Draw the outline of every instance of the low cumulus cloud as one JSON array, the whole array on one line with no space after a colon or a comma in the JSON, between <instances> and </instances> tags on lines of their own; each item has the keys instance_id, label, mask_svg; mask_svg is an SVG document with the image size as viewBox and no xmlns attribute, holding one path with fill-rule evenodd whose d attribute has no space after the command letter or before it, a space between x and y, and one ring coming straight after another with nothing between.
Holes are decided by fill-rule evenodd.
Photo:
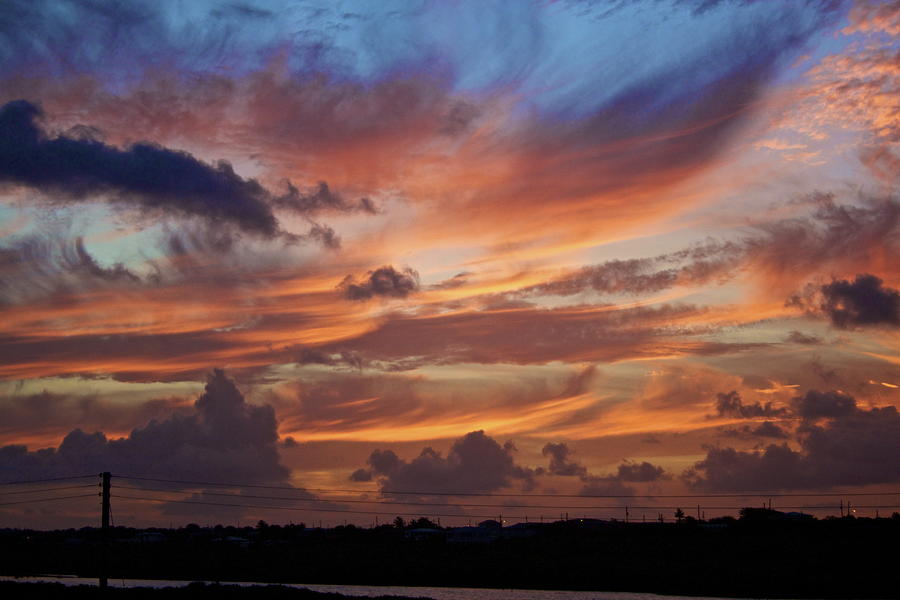
<instances>
[{"instance_id":1,"label":"low cumulus cloud","mask_svg":"<svg viewBox=\"0 0 900 600\"><path fill-rule=\"evenodd\" d=\"M576 461L570 459L571 451L566 443L547 443L542 450L542 454L550 459L549 465L546 473L557 476L578 477L584 484L579 494L586 495L630 496L635 495L635 489L625 483L652 482L669 478L664 469L649 462L645 461L638 463L631 461L626 461L619 465L615 474L605 475L592 475L585 466Z\"/></svg>"},{"instance_id":2,"label":"low cumulus cloud","mask_svg":"<svg viewBox=\"0 0 900 600\"><path fill-rule=\"evenodd\" d=\"M348 275L338 286L338 290L346 300L363 301L378 297L404 298L419 289L419 276L416 271L408 267L402 270L398 270L389 265L368 272L362 279L358 279L352 275Z\"/></svg>"},{"instance_id":3,"label":"low cumulus cloud","mask_svg":"<svg viewBox=\"0 0 900 600\"><path fill-rule=\"evenodd\" d=\"M617 471L616 478L621 481L638 482L650 482L665 478L665 472L663 468L652 464L646 461L640 463L628 462L618 466Z\"/></svg>"},{"instance_id":4,"label":"low cumulus cloud","mask_svg":"<svg viewBox=\"0 0 900 600\"><path fill-rule=\"evenodd\" d=\"M552 475L567 476L577 476L582 477L587 475L587 470L585 466L577 462L569 460L569 456L571 452L567 444L561 442L559 443L548 443L542 449L542 455L550 458L549 466L547 472Z\"/></svg>"},{"instance_id":5,"label":"low cumulus cloud","mask_svg":"<svg viewBox=\"0 0 900 600\"><path fill-rule=\"evenodd\" d=\"M827 284L821 285L807 284L801 292L792 295L786 300L786 305L804 310L807 315L826 318L836 327L847 330L866 327L900 327L900 291L886 286L881 278L864 272L853 279L835 279Z\"/></svg>"},{"instance_id":6,"label":"low cumulus cloud","mask_svg":"<svg viewBox=\"0 0 900 600\"><path fill-rule=\"evenodd\" d=\"M717 394L715 405L718 417L742 418L746 419L764 417L774 417L786 415L787 409L774 407L770 401L764 404L757 402L755 403L745 404L737 391L733 390L730 392Z\"/></svg>"},{"instance_id":7,"label":"low cumulus cloud","mask_svg":"<svg viewBox=\"0 0 900 600\"><path fill-rule=\"evenodd\" d=\"M743 491L793 489L819 489L842 485L865 485L900 482L900 416L894 406L866 409L858 408L854 398L843 393L811 391L793 401L793 405L802 421L797 430L797 450L786 443L769 445L761 450L743 451L730 447L708 447L706 457L684 472L682 477L693 488L705 491Z\"/></svg>"},{"instance_id":8,"label":"low cumulus cloud","mask_svg":"<svg viewBox=\"0 0 900 600\"><path fill-rule=\"evenodd\" d=\"M368 459L368 468L355 471L350 477L355 481L377 480L382 491L413 492L425 496L432 493L475 492L489 492L510 486L518 482L525 491L534 487L534 478L540 471L518 465L514 459L515 448L511 441L502 445L482 431L473 431L455 441L446 456L429 447L424 448L418 456L410 461L403 460L390 450L375 450Z\"/></svg>"},{"instance_id":9,"label":"low cumulus cloud","mask_svg":"<svg viewBox=\"0 0 900 600\"><path fill-rule=\"evenodd\" d=\"M272 211L272 205L307 214L329 210L374 212L374 207L367 199L351 205L322 185L312 194L303 194L290 183L287 194L274 194L255 180L241 178L225 160L211 165L187 153L143 141L122 150L89 136L66 134L54 135L41 128L42 108L27 100L17 100L0 107L0 182L28 187L52 196L55 200L78 201L99 197L111 197L117 202L132 205L145 211L170 213L203 219L212 224L227 223L245 232L270 237L283 234Z\"/></svg>"},{"instance_id":10,"label":"low cumulus cloud","mask_svg":"<svg viewBox=\"0 0 900 600\"><path fill-rule=\"evenodd\" d=\"M274 411L271 406L256 406L248 404L234 383L220 370L215 370L209 377L204 393L197 398L192 414L175 414L163 421L153 420L143 427L136 428L125 438L109 439L101 432L88 433L79 429L72 430L58 447L32 451L21 445L10 445L0 448L0 469L4 479L17 480L79 475L108 471L118 474L173 479L253 483L285 483L290 472L281 464L277 448L277 425Z\"/></svg>"}]
</instances>

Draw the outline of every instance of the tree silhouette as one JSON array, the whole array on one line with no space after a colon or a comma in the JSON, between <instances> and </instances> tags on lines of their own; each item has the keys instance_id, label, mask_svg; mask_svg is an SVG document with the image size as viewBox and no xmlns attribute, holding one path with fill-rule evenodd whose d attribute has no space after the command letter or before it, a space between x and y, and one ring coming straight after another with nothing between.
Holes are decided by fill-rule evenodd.
<instances>
[{"instance_id":1,"label":"tree silhouette","mask_svg":"<svg viewBox=\"0 0 900 600\"><path fill-rule=\"evenodd\" d=\"M437 524L425 517L420 517L409 522L409 528L418 529L418 528L425 529L436 529L440 527Z\"/></svg>"}]
</instances>

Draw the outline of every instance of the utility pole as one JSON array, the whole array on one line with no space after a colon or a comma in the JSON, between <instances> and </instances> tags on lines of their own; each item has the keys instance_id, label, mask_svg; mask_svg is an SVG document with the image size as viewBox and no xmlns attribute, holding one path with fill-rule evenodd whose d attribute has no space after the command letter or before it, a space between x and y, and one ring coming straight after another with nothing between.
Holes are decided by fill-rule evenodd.
<instances>
[{"instance_id":1,"label":"utility pole","mask_svg":"<svg viewBox=\"0 0 900 600\"><path fill-rule=\"evenodd\" d=\"M104 472L100 474L101 478L101 530L102 534L101 565L99 580L99 587L105 590L108 586L108 566L109 544L110 506L110 488L111 472Z\"/></svg>"}]
</instances>

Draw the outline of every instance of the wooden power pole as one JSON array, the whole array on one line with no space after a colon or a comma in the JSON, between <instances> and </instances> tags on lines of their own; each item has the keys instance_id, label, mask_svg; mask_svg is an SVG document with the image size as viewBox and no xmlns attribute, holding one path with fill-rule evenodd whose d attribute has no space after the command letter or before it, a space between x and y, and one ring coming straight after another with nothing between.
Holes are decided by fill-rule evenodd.
<instances>
[{"instance_id":1,"label":"wooden power pole","mask_svg":"<svg viewBox=\"0 0 900 600\"><path fill-rule=\"evenodd\" d=\"M101 559L101 564L99 580L99 587L105 590L108 586L108 566L109 544L110 506L110 488L111 472L104 472L100 474L102 479L101 488L101 529L102 538Z\"/></svg>"}]
</instances>

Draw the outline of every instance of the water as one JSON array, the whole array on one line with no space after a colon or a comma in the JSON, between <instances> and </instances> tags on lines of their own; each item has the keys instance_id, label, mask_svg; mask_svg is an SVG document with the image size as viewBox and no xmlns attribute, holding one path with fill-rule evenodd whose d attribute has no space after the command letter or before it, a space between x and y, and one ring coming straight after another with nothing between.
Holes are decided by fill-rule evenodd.
<instances>
[{"instance_id":1,"label":"water","mask_svg":"<svg viewBox=\"0 0 900 600\"><path fill-rule=\"evenodd\" d=\"M646 593L604 592L472 588L336 585L309 584L281 584L287 587L304 588L320 592L328 592L357 597L374 597L387 595L414 598L429 598L433 600L734 600L725 598L668 596ZM41 582L56 582L68 585L96 585L98 579L48 575L43 576L15 578L8 576L0 576L0 581ZM129 579L109 579L110 587L148 587L157 588L186 586L192 581ZM255 582L222 582L230 585L249 586L266 584Z\"/></svg>"}]
</instances>

